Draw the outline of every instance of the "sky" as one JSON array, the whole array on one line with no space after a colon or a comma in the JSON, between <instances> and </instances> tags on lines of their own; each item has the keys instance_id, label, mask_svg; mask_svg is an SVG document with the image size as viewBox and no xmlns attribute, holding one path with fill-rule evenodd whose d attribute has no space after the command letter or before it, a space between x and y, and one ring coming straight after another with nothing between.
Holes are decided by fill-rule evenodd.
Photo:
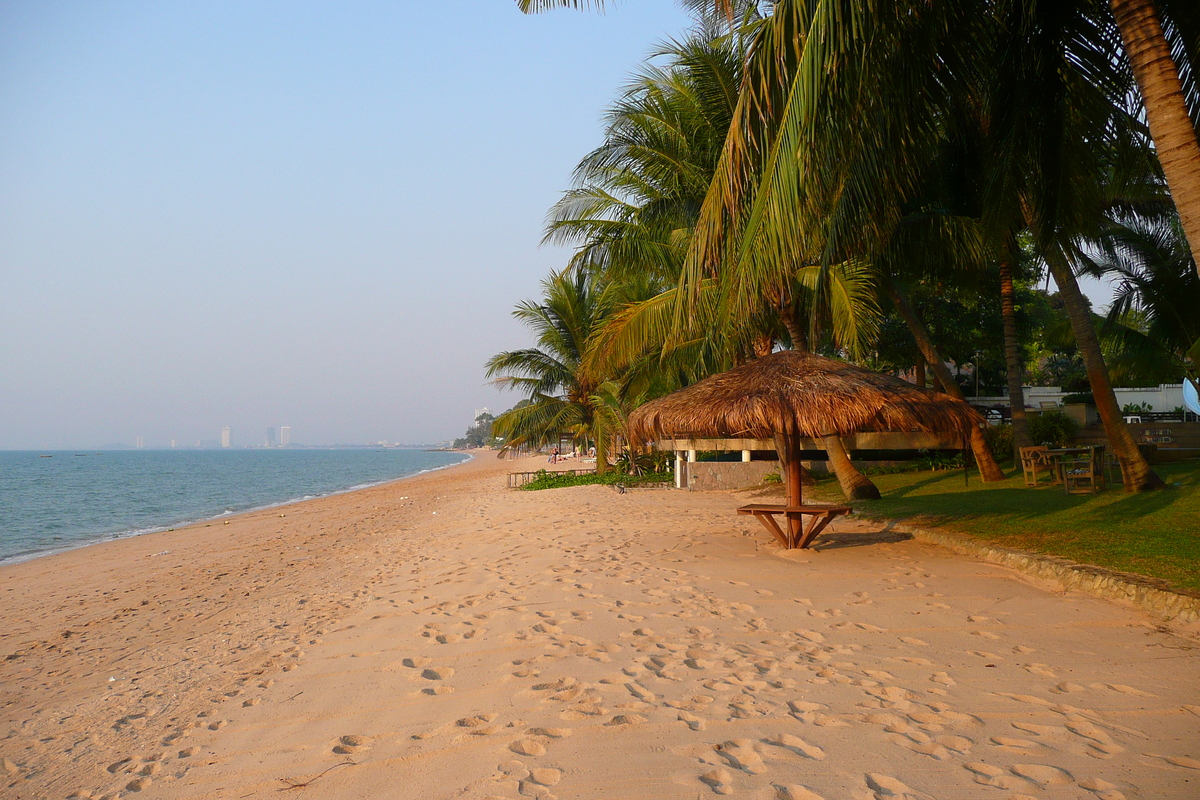
<instances>
[{"instance_id":1,"label":"sky","mask_svg":"<svg viewBox=\"0 0 1200 800\"><path fill-rule=\"evenodd\" d=\"M93 448L112 443L156 447L216 440L228 425L235 445L260 444L268 426L288 425L297 443L435 442L462 435L478 408L505 409L521 398L489 385L483 367L490 355L533 343L510 313L517 301L539 297L539 282L569 257L561 248L540 245L546 212L569 184L572 168L601 138L604 111L655 44L685 31L689 20L672 0L626 0L602 14L562 10L525 17L511 0L440 2L105 2L0 0L0 449Z\"/></svg>"},{"instance_id":2,"label":"sky","mask_svg":"<svg viewBox=\"0 0 1200 800\"><path fill-rule=\"evenodd\" d=\"M601 140L603 111L656 42L685 31L688 17L670 0L618 3L602 14L563 10L525 17L511 0L443 2L0 2L0 449L132 445L140 434L148 447L216 439L227 424L235 444L260 444L269 425L289 425L296 443L433 442L462 435L478 407L503 410L520 398L487 384L483 364L496 352L530 345L530 336L510 315L517 301L539 296L539 281L567 261L566 250L540 245L546 212L570 182L572 167Z\"/></svg>"}]
</instances>

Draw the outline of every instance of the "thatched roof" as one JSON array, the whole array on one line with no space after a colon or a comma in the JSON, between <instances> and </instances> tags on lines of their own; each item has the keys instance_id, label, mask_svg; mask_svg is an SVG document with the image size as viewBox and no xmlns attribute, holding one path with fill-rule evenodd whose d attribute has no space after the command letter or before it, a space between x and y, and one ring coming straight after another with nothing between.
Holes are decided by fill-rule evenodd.
<instances>
[{"instance_id":1,"label":"thatched roof","mask_svg":"<svg viewBox=\"0 0 1200 800\"><path fill-rule=\"evenodd\" d=\"M920 388L898 378L873 372L844 362L795 351L782 351L747 363L641 406L629 416L629 436L634 442L676 437L737 437L770 438L776 434L815 438L833 433L845 435L862 430L888 430L965 431L983 421L965 402Z\"/></svg>"}]
</instances>

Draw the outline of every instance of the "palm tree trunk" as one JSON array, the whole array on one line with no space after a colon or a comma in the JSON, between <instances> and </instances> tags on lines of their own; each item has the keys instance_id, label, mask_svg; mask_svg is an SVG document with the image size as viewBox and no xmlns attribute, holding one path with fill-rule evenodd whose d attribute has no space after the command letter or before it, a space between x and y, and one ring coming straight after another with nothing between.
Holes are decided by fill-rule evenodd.
<instances>
[{"instance_id":1,"label":"palm tree trunk","mask_svg":"<svg viewBox=\"0 0 1200 800\"><path fill-rule=\"evenodd\" d=\"M839 435L823 436L822 442L832 468L839 481L843 493L848 500L871 499L880 499L881 495L876 485L853 465Z\"/></svg>"},{"instance_id":2,"label":"palm tree trunk","mask_svg":"<svg viewBox=\"0 0 1200 800\"><path fill-rule=\"evenodd\" d=\"M918 356L917 360L914 366L914 383L919 387L923 389L927 387L926 365L923 357Z\"/></svg>"},{"instance_id":3,"label":"palm tree trunk","mask_svg":"<svg viewBox=\"0 0 1200 800\"><path fill-rule=\"evenodd\" d=\"M1033 446L1025 410L1022 361L1016 327L1015 312L1015 295L1012 277L1012 266L1015 254L1012 241L1010 237L1000 258L1000 290L1008 389L1014 438L1014 462L1020 464L1020 448Z\"/></svg>"},{"instance_id":4,"label":"palm tree trunk","mask_svg":"<svg viewBox=\"0 0 1200 800\"><path fill-rule=\"evenodd\" d=\"M809 348L805 329L798 319L790 302L786 302L780 306L780 317L792 341L792 349L803 352L809 352Z\"/></svg>"},{"instance_id":5,"label":"palm tree trunk","mask_svg":"<svg viewBox=\"0 0 1200 800\"><path fill-rule=\"evenodd\" d=\"M882 496L875 484L854 466L839 437L835 436L826 436L823 440L830 467L834 472L847 499L878 499ZM804 352L808 351L806 334L798 320L790 303L784 303L780 309L780 316L793 342L793 349Z\"/></svg>"},{"instance_id":6,"label":"palm tree trunk","mask_svg":"<svg viewBox=\"0 0 1200 800\"><path fill-rule=\"evenodd\" d=\"M945 392L955 398L965 402L965 396L942 359L928 331L910 303L886 275L882 280L886 292L912 334L926 362ZM1005 476L993 457L982 430L972 425L970 433L970 444L983 481L990 482L1004 480Z\"/></svg>"},{"instance_id":7,"label":"palm tree trunk","mask_svg":"<svg viewBox=\"0 0 1200 800\"><path fill-rule=\"evenodd\" d=\"M1153 0L1111 0L1111 6L1142 96L1151 135L1196 265L1200 272L1200 144L1186 106L1178 69L1171 56Z\"/></svg>"},{"instance_id":8,"label":"palm tree trunk","mask_svg":"<svg viewBox=\"0 0 1200 800\"><path fill-rule=\"evenodd\" d=\"M1074 273L1059 248L1051 246L1043 249L1043 254L1057 285L1069 318L1077 347L1083 359L1094 398L1111 449L1120 462L1124 487L1128 493L1165 488L1165 483L1152 469L1139 450L1126 425L1116 398L1091 317L1091 310L1079 287Z\"/></svg>"},{"instance_id":9,"label":"palm tree trunk","mask_svg":"<svg viewBox=\"0 0 1200 800\"><path fill-rule=\"evenodd\" d=\"M605 435L601 422L596 420L593 430L596 453L596 471L597 475L602 475L606 473L608 468Z\"/></svg>"}]
</instances>

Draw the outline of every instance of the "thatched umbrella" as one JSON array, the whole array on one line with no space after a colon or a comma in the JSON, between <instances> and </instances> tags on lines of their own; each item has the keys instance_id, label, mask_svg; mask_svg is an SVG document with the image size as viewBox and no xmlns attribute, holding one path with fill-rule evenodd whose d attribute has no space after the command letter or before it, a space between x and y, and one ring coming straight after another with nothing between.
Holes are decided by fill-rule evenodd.
<instances>
[{"instance_id":1,"label":"thatched umbrella","mask_svg":"<svg viewBox=\"0 0 1200 800\"><path fill-rule=\"evenodd\" d=\"M784 351L754 360L641 406L630 415L628 426L631 442L665 438L702 438L725 437L775 438L786 476L788 506L799 506L802 502L800 455L804 438L826 440L863 430L938 431L967 435L971 427L983 423L982 417L963 401L926 390L895 377L874 372L845 362L798 351Z\"/></svg>"}]
</instances>

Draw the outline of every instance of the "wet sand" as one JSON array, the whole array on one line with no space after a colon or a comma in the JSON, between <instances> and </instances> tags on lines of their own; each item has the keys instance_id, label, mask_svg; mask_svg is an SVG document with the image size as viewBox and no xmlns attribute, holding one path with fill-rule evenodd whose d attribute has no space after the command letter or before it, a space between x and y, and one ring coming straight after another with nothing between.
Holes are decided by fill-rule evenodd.
<instances>
[{"instance_id":1,"label":"wet sand","mask_svg":"<svg viewBox=\"0 0 1200 800\"><path fill-rule=\"evenodd\" d=\"M781 552L756 522L731 512L749 493L642 490L621 494L599 485L530 493L506 490L503 473L543 467L541 459L505 463L487 454L466 465L374 488L189 529L109 543L0 569L0 759L0 797L269 798L285 793L324 798L678 798L731 797L878 800L885 798L1194 798L1200 795L1200 654L1193 632L1170 631L1145 614L1086 596L1060 593L1011 572L882 531L878 524L843 519L808 552Z\"/></svg>"}]
</instances>

